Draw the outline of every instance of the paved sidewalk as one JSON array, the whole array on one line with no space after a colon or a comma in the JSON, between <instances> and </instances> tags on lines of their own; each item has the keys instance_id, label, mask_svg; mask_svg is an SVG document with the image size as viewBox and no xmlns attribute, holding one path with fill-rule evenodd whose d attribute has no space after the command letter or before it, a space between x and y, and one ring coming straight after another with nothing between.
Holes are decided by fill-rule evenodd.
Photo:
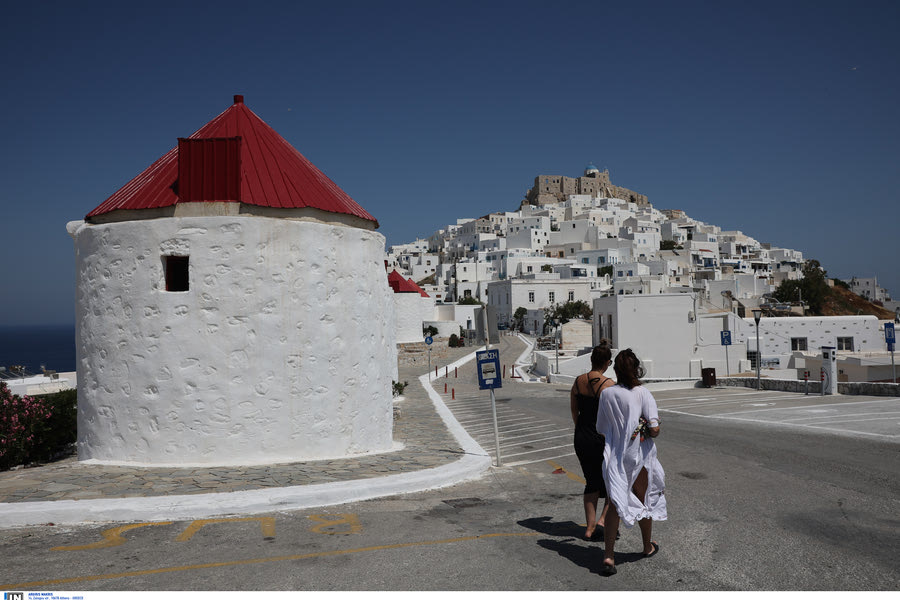
<instances>
[{"instance_id":1,"label":"paved sidewalk","mask_svg":"<svg viewBox=\"0 0 900 600\"><path fill-rule=\"evenodd\" d=\"M400 367L399 378L409 383L402 400L395 403L394 440L397 451L341 459L261 466L227 467L145 468L84 464L71 457L48 465L0 473L0 526L25 526L51 522L59 524L101 521L198 518L237 513L246 514L326 505L446 486L480 476L491 466L490 457L461 428L439 398L443 390L445 366L454 381L454 365L467 364L472 369L476 348L452 349L439 365L440 376L429 386L425 366ZM526 346L517 340L520 352ZM455 387L468 385L459 380Z\"/></svg>"}]
</instances>

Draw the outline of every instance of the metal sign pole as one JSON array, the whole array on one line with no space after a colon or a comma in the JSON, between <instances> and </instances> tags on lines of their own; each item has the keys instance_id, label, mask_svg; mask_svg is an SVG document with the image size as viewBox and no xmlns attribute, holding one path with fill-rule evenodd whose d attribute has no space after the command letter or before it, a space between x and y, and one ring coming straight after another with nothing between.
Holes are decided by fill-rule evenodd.
<instances>
[{"instance_id":1,"label":"metal sign pole","mask_svg":"<svg viewBox=\"0 0 900 600\"><path fill-rule=\"evenodd\" d=\"M730 370L728 354L728 345L725 346L726 360L726 375L730 377Z\"/></svg>"},{"instance_id":2,"label":"metal sign pole","mask_svg":"<svg viewBox=\"0 0 900 600\"><path fill-rule=\"evenodd\" d=\"M497 468L502 466L502 460L500 450L500 445L498 424L494 388L490 389L492 411L495 442L495 447L497 459L496 464Z\"/></svg>"},{"instance_id":3,"label":"metal sign pole","mask_svg":"<svg viewBox=\"0 0 900 600\"><path fill-rule=\"evenodd\" d=\"M888 349L891 353L892 375L892 383L897 383L894 359L894 349L896 337L895 334L895 328L893 323L885 323L884 327L885 339Z\"/></svg>"},{"instance_id":4,"label":"metal sign pole","mask_svg":"<svg viewBox=\"0 0 900 600\"><path fill-rule=\"evenodd\" d=\"M477 371L480 389L489 389L490 391L492 416L495 440L495 445L497 460L496 467L502 466L502 461L500 450L499 430L498 423L494 388L498 387L502 387L502 380L500 372L499 355L499 350L485 350L476 353Z\"/></svg>"}]
</instances>

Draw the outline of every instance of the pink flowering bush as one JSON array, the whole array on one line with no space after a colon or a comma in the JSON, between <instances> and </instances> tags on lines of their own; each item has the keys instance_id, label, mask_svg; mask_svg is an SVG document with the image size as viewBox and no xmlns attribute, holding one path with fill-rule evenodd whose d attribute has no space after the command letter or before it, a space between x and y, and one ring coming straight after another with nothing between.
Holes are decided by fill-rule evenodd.
<instances>
[{"instance_id":1,"label":"pink flowering bush","mask_svg":"<svg viewBox=\"0 0 900 600\"><path fill-rule=\"evenodd\" d=\"M43 396L27 396L21 397L12 394L4 382L0 382L0 471L9 469L15 466L39 460L48 460L63 447L74 442L76 434L75 425L76 400L74 390Z\"/></svg>"}]
</instances>

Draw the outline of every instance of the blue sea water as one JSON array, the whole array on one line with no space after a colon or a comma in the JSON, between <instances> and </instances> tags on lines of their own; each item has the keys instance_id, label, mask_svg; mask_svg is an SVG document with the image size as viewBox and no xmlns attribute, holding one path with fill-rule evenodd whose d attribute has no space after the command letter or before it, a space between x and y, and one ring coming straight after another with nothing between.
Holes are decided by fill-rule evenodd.
<instances>
[{"instance_id":1,"label":"blue sea water","mask_svg":"<svg viewBox=\"0 0 900 600\"><path fill-rule=\"evenodd\" d=\"M76 371L75 325L48 325L46 326L0 326L0 365L8 369L13 365L23 365L29 373L40 373L42 365L48 370L60 372Z\"/></svg>"}]
</instances>

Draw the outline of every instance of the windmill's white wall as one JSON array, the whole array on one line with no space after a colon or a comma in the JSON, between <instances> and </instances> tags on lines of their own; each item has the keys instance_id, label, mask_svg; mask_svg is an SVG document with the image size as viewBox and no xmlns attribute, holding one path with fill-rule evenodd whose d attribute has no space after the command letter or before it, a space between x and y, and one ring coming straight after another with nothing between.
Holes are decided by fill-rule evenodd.
<instances>
[{"instance_id":1,"label":"windmill's white wall","mask_svg":"<svg viewBox=\"0 0 900 600\"><path fill-rule=\"evenodd\" d=\"M77 282L78 426L78 459L141 464L246 464L326 458L389 450L392 446L392 379L397 370L393 301L383 265L384 237L377 233L354 228L263 217L236 216L149 219L97 225L71 223L69 229L75 241ZM190 255L190 289L186 292L166 292L161 257L166 254Z\"/></svg>"},{"instance_id":2,"label":"windmill's white wall","mask_svg":"<svg viewBox=\"0 0 900 600\"><path fill-rule=\"evenodd\" d=\"M397 343L421 342L424 338L423 333L423 309L422 296L418 293L406 292L393 294L393 299L397 329L396 338Z\"/></svg>"}]
</instances>

